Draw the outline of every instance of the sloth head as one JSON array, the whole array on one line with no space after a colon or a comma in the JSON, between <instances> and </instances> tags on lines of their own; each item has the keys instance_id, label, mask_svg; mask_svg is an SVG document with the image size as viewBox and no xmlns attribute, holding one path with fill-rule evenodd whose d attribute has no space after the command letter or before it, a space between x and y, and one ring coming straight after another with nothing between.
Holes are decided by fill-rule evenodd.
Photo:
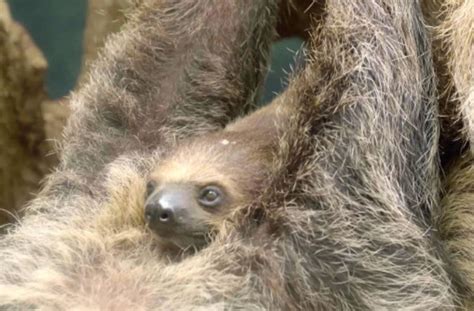
<instances>
[{"instance_id":1,"label":"sloth head","mask_svg":"<svg viewBox=\"0 0 474 311\"><path fill-rule=\"evenodd\" d=\"M249 203L260 189L268 162L268 150L265 150L265 143L257 142L253 137L249 137L242 133L221 132L183 142L162 161L152 172L148 181L145 206L145 218L149 227L159 236L162 241L182 249L193 248L199 248L207 244L211 235L216 232L223 219L239 207Z\"/></svg>"}]
</instances>

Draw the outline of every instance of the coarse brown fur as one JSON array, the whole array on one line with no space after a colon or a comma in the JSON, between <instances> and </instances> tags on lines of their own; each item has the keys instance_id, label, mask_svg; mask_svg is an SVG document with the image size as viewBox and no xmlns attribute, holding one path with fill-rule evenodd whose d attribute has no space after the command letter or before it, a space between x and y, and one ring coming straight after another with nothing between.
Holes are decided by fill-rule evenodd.
<instances>
[{"instance_id":1,"label":"coarse brown fur","mask_svg":"<svg viewBox=\"0 0 474 311\"><path fill-rule=\"evenodd\" d=\"M474 309L474 163L473 159L474 149L474 1L451 0L445 2L442 8L444 17L443 21L436 29L436 34L446 52L447 66L454 90L449 102L457 107L456 111L463 124L463 131L460 140L465 143L470 143L470 150L468 149L447 169L448 175L444 184L446 192L442 201L442 212L439 222L438 228L447 248L454 268L461 273L461 279L466 289L465 306L466 310Z\"/></svg>"},{"instance_id":2,"label":"coarse brown fur","mask_svg":"<svg viewBox=\"0 0 474 311\"><path fill-rule=\"evenodd\" d=\"M472 1L466 0L421 0L421 4L424 18L429 30L435 64L440 105L440 118L441 124L440 147L441 164L445 170L452 161L456 161L473 135L472 116L472 97L474 81L474 65L472 59L474 59L474 7ZM324 0L294 0L289 2L282 2L282 20L278 25L278 33L283 36L297 36L307 40L312 24L318 24L324 14Z\"/></svg>"},{"instance_id":3,"label":"coarse brown fur","mask_svg":"<svg viewBox=\"0 0 474 311\"><path fill-rule=\"evenodd\" d=\"M258 5L250 5L252 1L214 1L205 5L201 1L151 0L140 3L140 9L130 19L124 30L112 36L90 74L90 80L71 100L73 115L65 131L61 169L79 171L89 181L92 176L98 176L103 167L121 154L130 151L148 151L159 147L164 150L177 139L218 129L254 106L258 95L258 89L266 72L269 46L273 40L277 6L273 1L265 1ZM249 38L251 31L256 33Z\"/></svg>"},{"instance_id":4,"label":"coarse brown fur","mask_svg":"<svg viewBox=\"0 0 474 311\"><path fill-rule=\"evenodd\" d=\"M200 105L194 112L185 101L160 111L173 121L165 123L152 109L154 102L169 104L144 91L163 80L149 79L160 60L154 59L146 68L140 61L142 45L156 47L148 41L125 45L123 58L138 71L125 70L113 75L117 63L106 59L102 69L108 75L93 93L85 87L76 98L76 115L69 126L63 165L51 179L22 222L0 240L0 306L6 309L34 307L41 309L101 309L216 310L220 309L261 310L380 310L389 309L408 310L453 309L457 301L448 274L431 238L424 212L436 209L438 182L436 105L431 58L419 8L414 1L374 0L361 5L351 0L334 0L327 3L327 16L322 27L315 31L309 64L290 84L289 89L276 100L294 110L292 117L282 125L277 154L271 168L269 186L254 204L224 221L215 239L206 249L178 263L166 264L158 257L154 238L145 228L143 218L144 174L160 160L161 149L151 161L139 152L147 147L165 146L170 134L181 137L217 128L219 117L205 115L206 108ZM144 35L156 35L155 7L151 7L121 36L125 39L141 30ZM143 101L129 101L126 95L121 106L114 107L114 92L121 92L119 98L130 93ZM174 119L180 110L191 126L179 131L183 124ZM175 12L181 0L168 12L176 20L190 15ZM84 109L87 98L98 104ZM216 79L210 89L216 89L223 81ZM192 126L209 116L205 126ZM256 33L247 32L247 44ZM216 109L228 101L217 101ZM238 84L224 90L240 89ZM96 194L100 183L103 195ZM251 45L248 52L260 50ZM97 71L91 77L103 77ZM235 103L243 106L247 99Z\"/></svg>"},{"instance_id":5,"label":"coarse brown fur","mask_svg":"<svg viewBox=\"0 0 474 311\"><path fill-rule=\"evenodd\" d=\"M279 21L277 24L277 32L280 37L300 37L301 39L308 40L311 33L312 25L320 22L323 18L325 7L325 0L289 0L289 1L280 1L280 8Z\"/></svg>"},{"instance_id":6,"label":"coarse brown fur","mask_svg":"<svg viewBox=\"0 0 474 311\"><path fill-rule=\"evenodd\" d=\"M474 80L474 2L467 0L422 0L421 4L425 22L428 26L434 59L438 92L440 128L441 132L439 146L442 173L449 176L443 179L441 190L442 200L441 206L432 216L434 229L442 236L442 245L447 247L447 263L459 277L454 276L466 290L466 309L474 309L474 284L471 280L474 276L474 258L471 254L474 250L474 222L469 220L469 214L474 213L474 205L468 199L472 194L472 190L468 186L474 184L474 176L471 172L473 164L464 158L469 158L469 141L472 146L474 139L473 131L474 117L473 108ZM309 29L310 15L314 18L321 14L320 9L320 3L325 1L300 0L295 2L291 16L299 21L292 27L287 22L286 34L308 38L304 30ZM463 163L462 170L459 163Z\"/></svg>"},{"instance_id":7,"label":"coarse brown fur","mask_svg":"<svg viewBox=\"0 0 474 311\"><path fill-rule=\"evenodd\" d=\"M448 253L452 260L452 264L462 275L462 281L466 291L466 298L467 304L474 308L474 156L468 151L449 169L449 173L444 183L445 189L445 193L442 200L442 209L441 214L437 220L436 226L440 233L440 237L448 249Z\"/></svg>"},{"instance_id":8,"label":"coarse brown fur","mask_svg":"<svg viewBox=\"0 0 474 311\"><path fill-rule=\"evenodd\" d=\"M459 102L459 107L455 110L460 116L464 122L464 135L471 144L474 142L474 67L474 2L467 0L447 0L442 2L439 14L441 21L435 28L434 34L439 44L440 52L445 54L443 59L446 64L447 70L446 74L450 77L447 84L443 86L445 89L454 88L448 99L452 105L458 106L454 103Z\"/></svg>"},{"instance_id":9,"label":"coarse brown fur","mask_svg":"<svg viewBox=\"0 0 474 311\"><path fill-rule=\"evenodd\" d=\"M466 310L471 310L474 306L474 200L473 196L474 192L474 164L472 157L474 113L474 7L473 1L453 0L426 0L422 2L426 19L431 28L438 80L438 85L442 125L440 147L443 153L442 160L442 167L446 175L442 185L442 198L440 212L433 215L434 225L439 234L448 254L448 264L460 275L459 282L464 291L465 300L464 304Z\"/></svg>"},{"instance_id":10,"label":"coarse brown fur","mask_svg":"<svg viewBox=\"0 0 474 311\"><path fill-rule=\"evenodd\" d=\"M457 161L464 149L468 146L470 139L470 124L469 111L472 101L469 94L473 93L472 86L474 82L474 64L472 60L474 56L474 8L472 1L454 0L422 0L422 6L426 22L429 26L438 84L438 90L440 105L441 132L440 141L441 163L444 170L450 167L452 163Z\"/></svg>"}]
</instances>

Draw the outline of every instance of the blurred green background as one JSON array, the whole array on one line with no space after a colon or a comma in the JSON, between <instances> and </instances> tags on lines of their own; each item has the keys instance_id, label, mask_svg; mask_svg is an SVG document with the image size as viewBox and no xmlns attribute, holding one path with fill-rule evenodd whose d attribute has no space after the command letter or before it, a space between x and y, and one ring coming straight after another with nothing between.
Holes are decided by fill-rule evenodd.
<instances>
[{"instance_id":1,"label":"blurred green background","mask_svg":"<svg viewBox=\"0 0 474 311\"><path fill-rule=\"evenodd\" d=\"M43 52L49 63L49 67L47 75L47 88L49 96L54 99L66 95L74 87L80 69L82 50L82 42L87 6L87 0L43 0L39 1L29 0L8 0L14 18L25 26L31 34L34 40ZM272 49L272 60L270 72L267 78L262 98L263 103L269 101L286 86L287 73L294 64L294 54L301 46L302 42L296 38L275 43Z\"/></svg>"},{"instance_id":2,"label":"blurred green background","mask_svg":"<svg viewBox=\"0 0 474 311\"><path fill-rule=\"evenodd\" d=\"M47 89L50 97L57 98L65 95L73 88L80 69L82 50L82 39L85 22L85 17L87 6L87 0L9 0L8 1L13 17L27 28L36 43L43 52L48 61L49 66L47 76Z\"/></svg>"}]
</instances>

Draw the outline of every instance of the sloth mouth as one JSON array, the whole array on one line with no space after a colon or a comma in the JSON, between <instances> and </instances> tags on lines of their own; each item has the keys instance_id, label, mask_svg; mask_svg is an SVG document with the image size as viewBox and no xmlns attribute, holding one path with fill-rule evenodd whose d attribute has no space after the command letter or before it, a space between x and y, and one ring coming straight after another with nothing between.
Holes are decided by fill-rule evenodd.
<instances>
[{"instance_id":1,"label":"sloth mouth","mask_svg":"<svg viewBox=\"0 0 474 311\"><path fill-rule=\"evenodd\" d=\"M192 249L200 249L208 244L209 240L208 241L207 236L201 233L188 233L190 234L176 236L170 235L166 237L162 237L166 242L174 245L179 248L183 250Z\"/></svg>"},{"instance_id":2,"label":"sloth mouth","mask_svg":"<svg viewBox=\"0 0 474 311\"><path fill-rule=\"evenodd\" d=\"M187 247L195 245L201 245L206 244L209 239L209 234L205 233L201 231L183 231L176 228L166 228L168 229L150 227L151 230L162 240L168 243L171 243L177 246L182 247Z\"/></svg>"}]
</instances>

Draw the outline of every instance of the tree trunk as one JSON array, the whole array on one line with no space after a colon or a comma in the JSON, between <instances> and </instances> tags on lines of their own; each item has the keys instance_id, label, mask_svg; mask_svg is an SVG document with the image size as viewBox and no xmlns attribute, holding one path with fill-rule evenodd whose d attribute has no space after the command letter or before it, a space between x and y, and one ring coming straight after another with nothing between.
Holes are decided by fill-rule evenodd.
<instances>
[{"instance_id":1,"label":"tree trunk","mask_svg":"<svg viewBox=\"0 0 474 311\"><path fill-rule=\"evenodd\" d=\"M22 27L11 19L8 6L4 0L0 0L0 141L0 224L10 221L15 214L17 209L27 201L38 188L39 182L47 171L49 166L47 155L48 147L45 141L44 121L42 114L41 104L46 98L44 86L44 74L47 67L47 63L39 49L35 46L28 34Z\"/></svg>"}]
</instances>

